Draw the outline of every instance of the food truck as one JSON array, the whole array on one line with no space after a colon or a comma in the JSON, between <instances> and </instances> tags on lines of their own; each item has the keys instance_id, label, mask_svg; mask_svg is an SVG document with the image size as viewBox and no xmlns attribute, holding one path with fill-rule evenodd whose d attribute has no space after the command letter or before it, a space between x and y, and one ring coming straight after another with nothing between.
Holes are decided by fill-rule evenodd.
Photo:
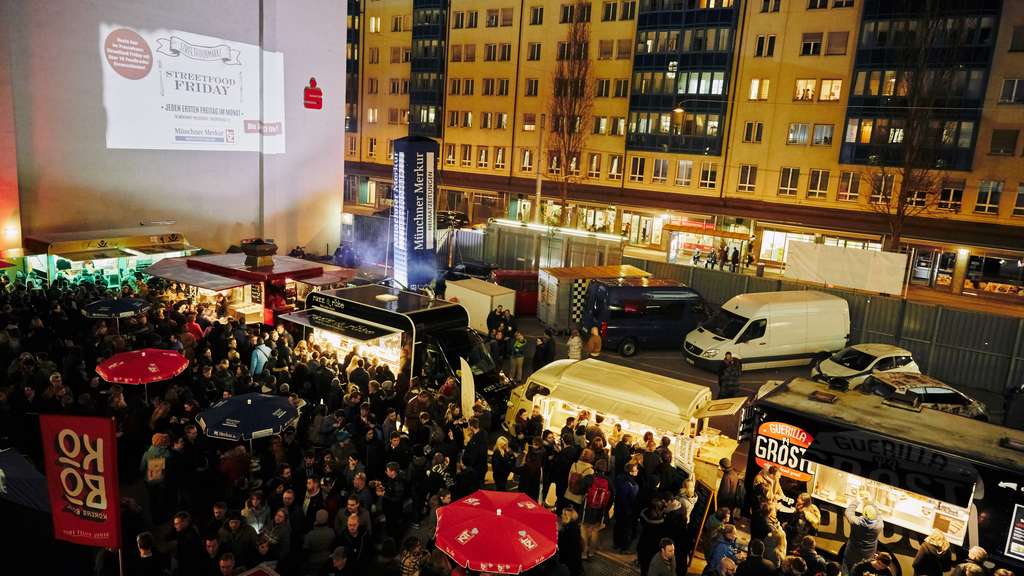
<instances>
[{"instance_id":1,"label":"food truck","mask_svg":"<svg viewBox=\"0 0 1024 576\"><path fill-rule=\"evenodd\" d=\"M656 439L667 435L672 441L671 448L675 465L714 489L718 487L720 478L719 461L723 458L731 459L738 443L709 425L710 417L735 416L746 402L746 398L713 399L708 387L593 359L580 361L558 360L533 373L525 384L512 391L505 425L514 430L516 414L523 408L530 415L534 406L539 406L547 428L556 430L563 426L567 417L576 416L583 410L602 417L607 433L616 422L639 443L647 431L654 432Z\"/></svg>"},{"instance_id":2,"label":"food truck","mask_svg":"<svg viewBox=\"0 0 1024 576\"><path fill-rule=\"evenodd\" d=\"M813 381L797 378L785 382L775 381L764 384L744 419L744 428L753 431L746 472L748 494L753 494L752 479L762 467L774 464L779 468L785 497L780 504L780 520L791 500L801 493L808 492L823 513L817 541L819 548L839 555L851 529L843 517L846 507L855 503L855 496L865 494L886 525L878 547L893 554L899 560L895 575L912 574L912 561L921 543L934 529L942 532L962 559L970 546L981 545L995 564L1017 571L1024 566L1024 432L980 422L955 415L865 393L825 391Z\"/></svg>"},{"instance_id":3,"label":"food truck","mask_svg":"<svg viewBox=\"0 0 1024 576\"><path fill-rule=\"evenodd\" d=\"M343 355L354 348L362 355L374 357L389 366L394 374L404 373L424 376L431 381L438 382L449 376L457 376L461 358L465 358L471 367L476 391L490 403L494 414L498 417L504 413L506 392L512 384L492 359L481 337L470 328L468 312L461 305L380 284L360 286L316 292L307 295L304 310L283 315L282 319L301 325L312 331L314 341L333 348Z\"/></svg>"}]
</instances>

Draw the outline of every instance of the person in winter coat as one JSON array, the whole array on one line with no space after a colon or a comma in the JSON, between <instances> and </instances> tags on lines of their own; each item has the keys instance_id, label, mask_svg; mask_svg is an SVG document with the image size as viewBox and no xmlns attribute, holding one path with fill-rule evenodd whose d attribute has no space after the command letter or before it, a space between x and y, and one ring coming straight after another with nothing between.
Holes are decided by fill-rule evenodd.
<instances>
[{"instance_id":1,"label":"person in winter coat","mask_svg":"<svg viewBox=\"0 0 1024 576\"><path fill-rule=\"evenodd\" d=\"M628 553L633 541L638 514L637 505L637 497L639 492L638 475L638 467L634 462L626 465L623 473L617 476L615 484L615 510L613 540L614 547L620 553Z\"/></svg>"},{"instance_id":2,"label":"person in winter coat","mask_svg":"<svg viewBox=\"0 0 1024 576\"><path fill-rule=\"evenodd\" d=\"M516 332L510 347L511 351L512 372L511 377L515 382L522 382L524 373L523 369L527 344L525 337L521 332Z\"/></svg>"},{"instance_id":3,"label":"person in winter coat","mask_svg":"<svg viewBox=\"0 0 1024 576\"><path fill-rule=\"evenodd\" d=\"M942 532L934 529L931 534L926 538L919 549L913 562L914 576L941 576L952 568L950 545Z\"/></svg>"},{"instance_id":4,"label":"person in winter coat","mask_svg":"<svg viewBox=\"0 0 1024 576\"><path fill-rule=\"evenodd\" d=\"M718 566L722 558L729 558L735 562L739 563L742 559L740 550L737 543L737 531L734 525L727 524L723 526L720 536L714 542L711 547L711 552L707 559L707 564L711 566ZM773 559L770 555L770 544L766 542L766 547L765 558L771 561Z\"/></svg>"},{"instance_id":5,"label":"person in winter coat","mask_svg":"<svg viewBox=\"0 0 1024 576\"><path fill-rule=\"evenodd\" d=\"M591 559L598 546L600 531L604 528L608 512L613 501L613 488L611 480L608 475L608 461L604 459L599 459L594 466L595 471L592 475L590 485L584 497L584 508L582 524L583 546L583 558Z\"/></svg>"},{"instance_id":6,"label":"person in winter coat","mask_svg":"<svg viewBox=\"0 0 1024 576\"><path fill-rule=\"evenodd\" d=\"M665 533L665 525L664 512L665 504L663 500L657 499L651 501L651 505L641 511L639 516L640 522L640 529L637 547L637 558L642 576L646 576L651 560L659 550L659 544Z\"/></svg>"},{"instance_id":7,"label":"person in winter coat","mask_svg":"<svg viewBox=\"0 0 1024 576\"><path fill-rule=\"evenodd\" d=\"M602 349L602 340L598 329L596 326L591 328L589 337L585 345L585 351L590 358L596 358L600 356Z\"/></svg>"},{"instance_id":8,"label":"person in winter coat","mask_svg":"<svg viewBox=\"0 0 1024 576\"><path fill-rule=\"evenodd\" d=\"M787 555L788 545L785 532L781 525L775 524L769 533L765 541L765 551L764 558L772 562L776 569L781 570L783 561Z\"/></svg>"},{"instance_id":9,"label":"person in winter coat","mask_svg":"<svg viewBox=\"0 0 1024 576\"><path fill-rule=\"evenodd\" d=\"M171 440L169 434L157 433L152 436L151 445L142 456L140 464L140 470L144 475L145 485L151 506L151 515L154 522L159 523L166 521L167 517L171 513L166 482L169 461L173 457L170 447Z\"/></svg>"},{"instance_id":10,"label":"person in winter coat","mask_svg":"<svg viewBox=\"0 0 1024 576\"><path fill-rule=\"evenodd\" d=\"M235 511L228 515L228 520L225 526L219 531L218 535L221 552L232 552L240 566L249 566L249 560L254 557L256 550L257 533L252 526L246 524L241 515Z\"/></svg>"},{"instance_id":11,"label":"person in winter coat","mask_svg":"<svg viewBox=\"0 0 1024 576\"><path fill-rule=\"evenodd\" d=\"M516 455L509 446L508 439L504 436L499 436L496 441L491 457L491 467L495 489L499 491L506 491L508 487L509 476L514 471Z\"/></svg>"},{"instance_id":12,"label":"person in winter coat","mask_svg":"<svg viewBox=\"0 0 1024 576\"><path fill-rule=\"evenodd\" d=\"M731 352L726 352L725 357L720 368L718 382L719 385L718 398L730 398L738 396L740 392L740 377L742 373L742 364L739 358L734 357Z\"/></svg>"},{"instance_id":13,"label":"person in winter coat","mask_svg":"<svg viewBox=\"0 0 1024 576\"><path fill-rule=\"evenodd\" d=\"M722 458L719 463L720 468L722 471L722 478L719 485L718 492L716 497L718 506L730 508L733 517L738 517L740 508L743 506L744 495L743 478L733 469L731 459L727 458Z\"/></svg>"},{"instance_id":14,"label":"person in winter coat","mask_svg":"<svg viewBox=\"0 0 1024 576\"><path fill-rule=\"evenodd\" d=\"M848 572L859 562L873 557L877 549L878 540L884 526L883 521L877 517L877 511L873 505L867 503L866 494L862 492L854 503L846 509L844 514L851 527L843 559L844 572Z\"/></svg>"},{"instance_id":15,"label":"person in winter coat","mask_svg":"<svg viewBox=\"0 0 1024 576\"><path fill-rule=\"evenodd\" d=\"M749 542L748 549L749 553L747 558L737 566L736 576L776 576L776 571L774 565L769 561L764 558L765 549L765 545L763 541L757 539L753 539ZM815 576L816 573L812 573L808 576Z\"/></svg>"},{"instance_id":16,"label":"person in winter coat","mask_svg":"<svg viewBox=\"0 0 1024 576\"><path fill-rule=\"evenodd\" d=\"M955 566L950 576L984 576L988 573L983 564L987 556L987 551L983 548L979 546L972 546L968 551L968 556L967 560Z\"/></svg>"},{"instance_id":17,"label":"person in winter coat","mask_svg":"<svg viewBox=\"0 0 1024 576\"><path fill-rule=\"evenodd\" d=\"M567 343L568 353L566 358L573 360L581 360L583 353L583 341L577 329L573 329Z\"/></svg>"},{"instance_id":18,"label":"person in winter coat","mask_svg":"<svg viewBox=\"0 0 1024 576\"><path fill-rule=\"evenodd\" d=\"M568 569L570 576L583 576L584 572L582 561L582 537L578 514L572 507L565 507L561 513L561 527L558 532L557 541L558 558L560 563Z\"/></svg>"},{"instance_id":19,"label":"person in winter coat","mask_svg":"<svg viewBox=\"0 0 1024 576\"><path fill-rule=\"evenodd\" d=\"M673 540L669 538L662 538L659 542L659 551L651 560L650 564L647 571L647 576L676 576L677 569L675 547Z\"/></svg>"},{"instance_id":20,"label":"person in winter coat","mask_svg":"<svg viewBox=\"0 0 1024 576\"><path fill-rule=\"evenodd\" d=\"M807 567L806 573L810 576L814 576L820 573L824 573L827 562L817 551L815 537L807 535L801 539L796 555L803 559Z\"/></svg>"},{"instance_id":21,"label":"person in winter coat","mask_svg":"<svg viewBox=\"0 0 1024 576\"><path fill-rule=\"evenodd\" d=\"M798 543L802 541L805 536L813 536L817 534L818 529L821 519L821 513L817 506L813 503L811 496L807 493L802 493L795 499L795 511L791 518L786 524L786 534L789 542Z\"/></svg>"},{"instance_id":22,"label":"person in winter coat","mask_svg":"<svg viewBox=\"0 0 1024 576\"><path fill-rule=\"evenodd\" d=\"M594 453L589 449L585 449L579 459L569 467L567 487L565 493L565 501L579 511L583 510L583 506L585 497L593 479L594 471L593 463L594 461Z\"/></svg>"}]
</instances>

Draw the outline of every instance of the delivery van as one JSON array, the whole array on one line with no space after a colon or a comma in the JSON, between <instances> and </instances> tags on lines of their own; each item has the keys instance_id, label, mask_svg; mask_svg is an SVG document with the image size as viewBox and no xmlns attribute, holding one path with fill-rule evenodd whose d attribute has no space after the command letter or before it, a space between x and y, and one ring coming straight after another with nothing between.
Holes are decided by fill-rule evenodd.
<instances>
[{"instance_id":1,"label":"delivery van","mask_svg":"<svg viewBox=\"0 0 1024 576\"><path fill-rule=\"evenodd\" d=\"M682 345L683 337L707 318L703 299L698 292L677 281L647 278L615 278L590 281L583 311L582 326L588 333L592 327L598 326L604 349L619 351L623 356L632 356L640 349L677 348Z\"/></svg>"},{"instance_id":2,"label":"delivery van","mask_svg":"<svg viewBox=\"0 0 1024 576\"><path fill-rule=\"evenodd\" d=\"M744 369L758 369L805 365L845 347L851 334L848 303L840 297L817 291L781 291L739 295L727 301L715 315L687 335L683 348L687 362L708 370L717 371L727 351L742 360Z\"/></svg>"}]
</instances>

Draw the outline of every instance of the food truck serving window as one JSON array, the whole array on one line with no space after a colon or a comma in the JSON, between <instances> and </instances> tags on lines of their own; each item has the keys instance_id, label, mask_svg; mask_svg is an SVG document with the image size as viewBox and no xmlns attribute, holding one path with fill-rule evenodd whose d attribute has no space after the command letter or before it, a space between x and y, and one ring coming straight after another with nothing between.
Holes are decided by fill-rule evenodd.
<instances>
[{"instance_id":1,"label":"food truck serving window","mask_svg":"<svg viewBox=\"0 0 1024 576\"><path fill-rule=\"evenodd\" d=\"M778 465L783 476L797 482L806 482L806 490L812 497L844 508L856 502L856 495L866 492L884 520L922 534L938 529L954 544L962 544L967 532L969 512L979 472L966 460L906 442L902 442L860 430L839 427L794 417L782 419L780 414L764 419L757 429L754 441L755 462L761 466Z\"/></svg>"}]
</instances>

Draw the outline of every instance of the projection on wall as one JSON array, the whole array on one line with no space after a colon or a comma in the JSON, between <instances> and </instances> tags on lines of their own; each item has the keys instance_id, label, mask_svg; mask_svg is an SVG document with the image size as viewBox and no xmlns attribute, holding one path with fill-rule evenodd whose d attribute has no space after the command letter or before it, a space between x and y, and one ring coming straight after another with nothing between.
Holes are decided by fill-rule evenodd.
<instances>
[{"instance_id":1,"label":"projection on wall","mask_svg":"<svg viewBox=\"0 0 1024 576\"><path fill-rule=\"evenodd\" d=\"M285 152L285 137L283 88L284 58L281 52L264 51L261 65L259 46L175 30L137 30L115 25L101 24L99 38L103 76L103 99L107 117L106 146L112 149L242 151L278 154Z\"/></svg>"}]
</instances>

